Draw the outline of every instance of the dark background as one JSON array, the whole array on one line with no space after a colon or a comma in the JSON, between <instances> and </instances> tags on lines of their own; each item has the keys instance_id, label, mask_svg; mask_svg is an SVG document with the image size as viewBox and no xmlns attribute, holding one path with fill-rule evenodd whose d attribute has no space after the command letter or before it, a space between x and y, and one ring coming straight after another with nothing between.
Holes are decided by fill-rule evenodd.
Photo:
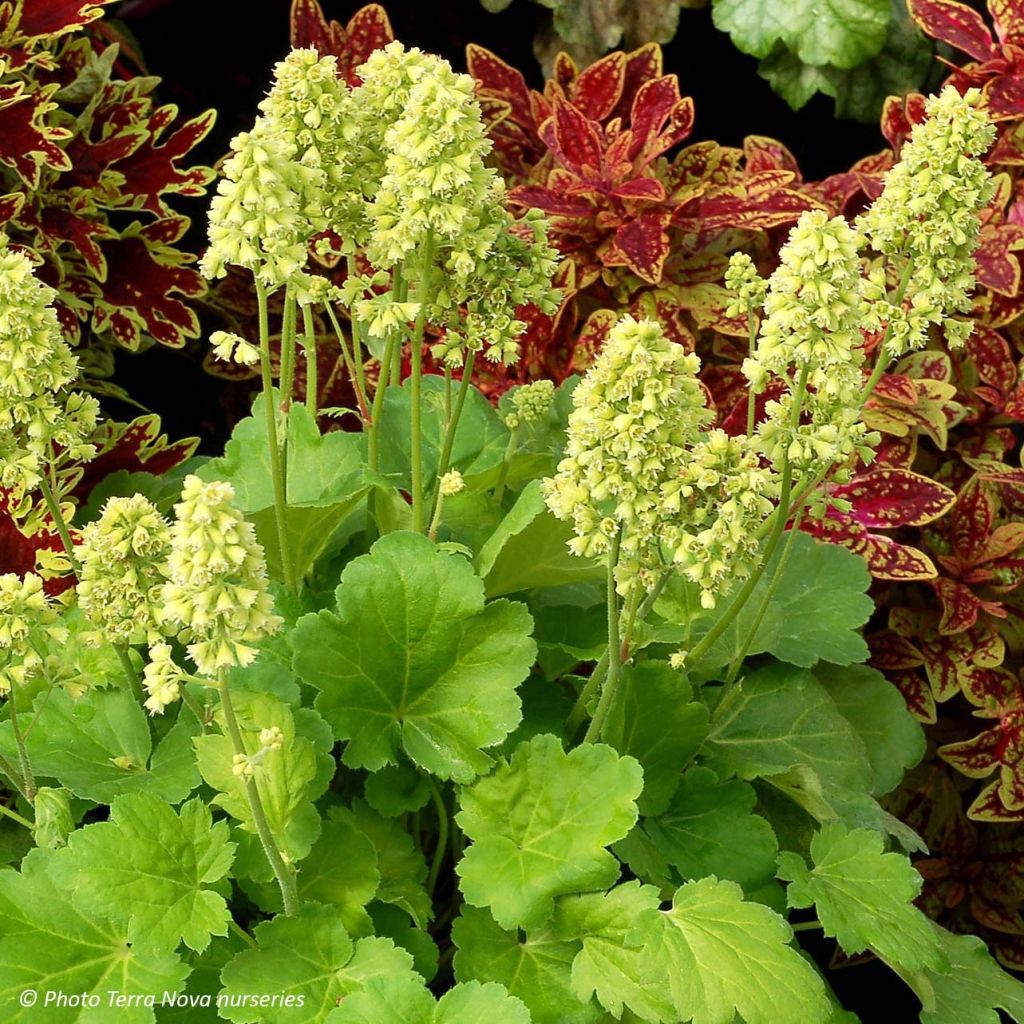
<instances>
[{"instance_id":1,"label":"dark background","mask_svg":"<svg viewBox=\"0 0 1024 1024\"><path fill-rule=\"evenodd\" d=\"M215 129L193 153L193 162L213 164L225 153L232 135L251 126L256 105L268 86L272 64L288 52L288 0L127 0L110 11L136 36L151 73L164 78L158 94L162 102L175 102L187 118L213 106L220 111ZM846 169L856 160L886 146L877 126L834 120L832 100L820 95L796 113L757 74L757 61L736 51L728 37L713 27L709 10L682 10L677 37L664 47L666 73L677 73L683 94L694 97L697 118L691 141L712 138L725 145L739 145L747 134L769 135L782 141L796 156L806 177L815 179ZM456 70L465 71L465 44L479 42L522 71L532 87L541 88L544 82L531 47L538 20L550 15L528 0L516 0L501 15L488 14L477 0L394 0L385 4L398 39L449 58ZM161 414L171 437L195 434L198 422L204 426L203 449L212 453L221 447L230 417L224 405L237 407L237 400L226 399L233 388L202 373L199 364L205 344L177 353L158 348L120 361L118 377L141 402ZM858 1013L864 1024L901 1024L918 1020L919 1002L895 975L876 961L862 966L830 971L830 980L846 1007ZM835 946L812 933L802 933L801 942L825 968ZM327 16L343 23L363 4L351 0L321 0ZM202 204L192 202L182 209L195 219L191 245L201 248L205 231Z\"/></svg>"}]
</instances>

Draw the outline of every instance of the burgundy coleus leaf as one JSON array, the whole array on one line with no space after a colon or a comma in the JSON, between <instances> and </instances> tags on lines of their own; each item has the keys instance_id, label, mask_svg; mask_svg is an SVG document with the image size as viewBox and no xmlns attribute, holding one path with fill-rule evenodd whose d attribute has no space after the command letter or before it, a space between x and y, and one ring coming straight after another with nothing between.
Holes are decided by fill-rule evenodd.
<instances>
[{"instance_id":1,"label":"burgundy coleus leaf","mask_svg":"<svg viewBox=\"0 0 1024 1024\"><path fill-rule=\"evenodd\" d=\"M0 574L15 573L20 576L38 570L37 558L40 551L59 552L63 550L63 543L50 517L31 517L29 527L15 520L10 513L11 493L0 487ZM73 576L45 579L43 589L53 597L73 586ZM72 539L77 541L77 535L72 530Z\"/></svg>"},{"instance_id":2,"label":"burgundy coleus leaf","mask_svg":"<svg viewBox=\"0 0 1024 1024\"><path fill-rule=\"evenodd\" d=\"M126 423L103 420L93 440L97 447L97 454L91 461L83 465L83 472L71 495L80 503L85 501L95 486L112 473L119 471L134 472L145 471L159 476L181 464L194 454L199 442L197 438L187 438L171 442L161 431L160 418L155 414L146 414Z\"/></svg>"},{"instance_id":3,"label":"burgundy coleus leaf","mask_svg":"<svg viewBox=\"0 0 1024 1024\"><path fill-rule=\"evenodd\" d=\"M104 280L107 274L107 266L100 243L106 239L116 237L116 233L105 221L78 215L65 205L44 207L37 220L30 215L18 219L21 225L37 228L37 249L42 252L55 252L63 244L67 244L79 254L97 280ZM25 213L32 214L31 208Z\"/></svg>"},{"instance_id":4,"label":"burgundy coleus leaf","mask_svg":"<svg viewBox=\"0 0 1024 1024\"><path fill-rule=\"evenodd\" d=\"M68 129L47 124L47 116L57 105L50 99L57 88L56 84L25 92L20 85L0 87L0 162L13 168L30 189L38 188L42 166L61 171L70 169L72 163L60 144L65 142L73 135Z\"/></svg>"},{"instance_id":5,"label":"burgundy coleus leaf","mask_svg":"<svg viewBox=\"0 0 1024 1024\"><path fill-rule=\"evenodd\" d=\"M661 281L663 269L670 250L670 240L667 228L672 216L671 210L665 209L645 210L615 231L613 247L605 254L604 264L611 266L624 265L645 281L655 285Z\"/></svg>"},{"instance_id":6,"label":"burgundy coleus leaf","mask_svg":"<svg viewBox=\"0 0 1024 1024\"><path fill-rule=\"evenodd\" d=\"M688 137L693 128L694 110L692 99L680 95L677 76L669 75L645 83L638 92L633 103L630 121L632 139L628 152L629 157L637 168L646 167L650 162Z\"/></svg>"},{"instance_id":7,"label":"burgundy coleus leaf","mask_svg":"<svg viewBox=\"0 0 1024 1024\"><path fill-rule=\"evenodd\" d=\"M913 126L925 120L925 97L918 93L911 93L902 98L891 96L884 103L881 121L882 132L894 152L898 153L909 136Z\"/></svg>"},{"instance_id":8,"label":"burgundy coleus leaf","mask_svg":"<svg viewBox=\"0 0 1024 1024\"><path fill-rule=\"evenodd\" d=\"M680 209L674 221L685 230L694 230L708 233L730 228L765 230L795 222L802 213L817 205L806 195L790 186L794 181L793 173L782 171L767 171L758 173L740 183L706 191L694 202Z\"/></svg>"},{"instance_id":9,"label":"burgundy coleus leaf","mask_svg":"<svg viewBox=\"0 0 1024 1024\"><path fill-rule=\"evenodd\" d=\"M988 60L998 52L990 31L979 13L966 5L952 0L908 0L907 6L912 17L926 34L980 61Z\"/></svg>"},{"instance_id":10,"label":"burgundy coleus leaf","mask_svg":"<svg viewBox=\"0 0 1024 1024\"><path fill-rule=\"evenodd\" d=\"M1000 42L1018 46L1024 44L1024 4L1019 0L988 0L988 10L993 20L997 36Z\"/></svg>"},{"instance_id":11,"label":"burgundy coleus leaf","mask_svg":"<svg viewBox=\"0 0 1024 1024\"><path fill-rule=\"evenodd\" d=\"M377 4L366 5L355 13L344 28L336 20L328 22L318 0L293 0L291 10L291 44L293 48L314 47L321 56L336 56L339 76L353 87L362 83L355 72L376 49L382 48L394 40L394 33L389 19L383 7Z\"/></svg>"},{"instance_id":12,"label":"burgundy coleus leaf","mask_svg":"<svg viewBox=\"0 0 1024 1024\"><path fill-rule=\"evenodd\" d=\"M1004 411L1013 417L1010 404L1024 411L1024 395L1017 396L1017 368L1012 356L1009 344L999 332L977 322L966 344L966 350L972 361L981 383L974 389L977 396L998 411Z\"/></svg>"},{"instance_id":13,"label":"burgundy coleus leaf","mask_svg":"<svg viewBox=\"0 0 1024 1024\"><path fill-rule=\"evenodd\" d=\"M904 469L878 468L859 473L849 484L836 485L830 488L830 495L852 502L851 516L858 522L869 529L884 529L905 526L920 526L939 518L952 508L956 499L954 492L929 478Z\"/></svg>"},{"instance_id":14,"label":"burgundy coleus leaf","mask_svg":"<svg viewBox=\"0 0 1024 1024\"><path fill-rule=\"evenodd\" d=\"M609 118L618 118L624 121L629 117L636 95L643 85L662 76L663 72L663 56L660 46L655 43L648 43L626 54L626 59L621 94L616 105L609 114Z\"/></svg>"},{"instance_id":15,"label":"burgundy coleus leaf","mask_svg":"<svg viewBox=\"0 0 1024 1024\"><path fill-rule=\"evenodd\" d=\"M200 166L181 168L179 163L212 129L216 116L216 110L210 110L186 122L162 141L158 141L164 130L177 117L177 107L170 105L155 110L144 123L147 131L145 140L124 157L112 162L112 166L123 179L119 185L120 201L113 205L138 210L146 210L158 217L171 217L174 213L161 198L166 195L201 196L216 174L211 168Z\"/></svg>"},{"instance_id":16,"label":"burgundy coleus leaf","mask_svg":"<svg viewBox=\"0 0 1024 1024\"><path fill-rule=\"evenodd\" d=\"M205 285L199 273L185 264L186 257L171 247L184 233L188 225L187 217L161 219L143 227L135 222L117 238L100 243L108 265L108 277L100 286L100 296L95 303L93 313L93 328L97 335L109 331L118 344L132 350L137 349L145 333L168 347L181 347L189 337L199 337L199 323L195 313L179 296L190 298L205 293Z\"/></svg>"},{"instance_id":17,"label":"burgundy coleus leaf","mask_svg":"<svg viewBox=\"0 0 1024 1024\"><path fill-rule=\"evenodd\" d=\"M1016 296L1021 287L1021 264L1015 253L1024 249L1024 226L1015 224L984 225L981 231L975 255L977 280L979 284L1008 297Z\"/></svg>"},{"instance_id":18,"label":"burgundy coleus leaf","mask_svg":"<svg viewBox=\"0 0 1024 1024\"><path fill-rule=\"evenodd\" d=\"M802 175L796 159L786 146L774 139L763 136L751 135L744 138L743 147L747 174L755 174L765 171L773 171L780 170L791 173L795 182L802 182Z\"/></svg>"},{"instance_id":19,"label":"burgundy coleus leaf","mask_svg":"<svg viewBox=\"0 0 1024 1024\"><path fill-rule=\"evenodd\" d=\"M46 36L57 36L81 27L103 16L102 7L115 2L115 0L24 0L16 27L16 35L27 38L36 38Z\"/></svg>"},{"instance_id":20,"label":"burgundy coleus leaf","mask_svg":"<svg viewBox=\"0 0 1024 1024\"><path fill-rule=\"evenodd\" d=\"M1024 72L1015 74L1002 74L988 82L983 89L983 94L987 112L992 120L999 121L1019 119L1024 111Z\"/></svg>"},{"instance_id":21,"label":"burgundy coleus leaf","mask_svg":"<svg viewBox=\"0 0 1024 1024\"><path fill-rule=\"evenodd\" d=\"M541 128L541 135L560 164L582 178L595 181L603 168L603 156L604 148L599 125L571 103L556 96L552 118Z\"/></svg>"},{"instance_id":22,"label":"burgundy coleus leaf","mask_svg":"<svg viewBox=\"0 0 1024 1024\"><path fill-rule=\"evenodd\" d=\"M616 51L601 58L589 66L573 80L568 96L576 108L587 118L602 123L619 102L624 88L627 62L626 54L621 51Z\"/></svg>"}]
</instances>

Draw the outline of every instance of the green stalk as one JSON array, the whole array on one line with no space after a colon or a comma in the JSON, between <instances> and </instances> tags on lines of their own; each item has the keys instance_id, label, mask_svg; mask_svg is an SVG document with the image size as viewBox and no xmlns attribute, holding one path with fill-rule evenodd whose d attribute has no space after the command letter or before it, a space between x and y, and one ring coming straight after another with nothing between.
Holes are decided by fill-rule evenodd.
<instances>
[{"instance_id":1,"label":"green stalk","mask_svg":"<svg viewBox=\"0 0 1024 1024\"><path fill-rule=\"evenodd\" d=\"M597 709L584 737L584 742L597 742L600 738L603 727L617 691L621 667L621 642L619 630L619 606L614 573L620 551L622 535L622 527L620 527L609 550L607 562L607 585L608 672L602 688Z\"/></svg>"},{"instance_id":2,"label":"green stalk","mask_svg":"<svg viewBox=\"0 0 1024 1024\"><path fill-rule=\"evenodd\" d=\"M306 406L310 414L315 420L318 410L318 369L316 339L311 307L306 303L302 308L304 339L304 348L306 360Z\"/></svg>"},{"instance_id":3,"label":"green stalk","mask_svg":"<svg viewBox=\"0 0 1024 1024\"><path fill-rule=\"evenodd\" d=\"M463 374L445 434L439 459L435 489L434 505L440 498L440 478L449 471L455 437L471 384L475 353L470 351L466 360L463 370Z\"/></svg>"},{"instance_id":4,"label":"green stalk","mask_svg":"<svg viewBox=\"0 0 1024 1024\"><path fill-rule=\"evenodd\" d=\"M792 468L787 453L784 457L781 478L779 502L772 519L772 529L759 563L725 611L708 632L689 653L686 660L688 664L696 664L732 623L743 609L761 578L778 544L790 515ZM806 364L801 371L794 397L790 426L795 429L798 425L807 383L809 368Z\"/></svg>"},{"instance_id":5,"label":"green stalk","mask_svg":"<svg viewBox=\"0 0 1024 1024\"><path fill-rule=\"evenodd\" d=\"M59 503L47 480L43 478L40 482L40 490L69 560L76 575L80 572L81 566L75 554L68 527L61 511Z\"/></svg>"},{"instance_id":6,"label":"green stalk","mask_svg":"<svg viewBox=\"0 0 1024 1024\"><path fill-rule=\"evenodd\" d=\"M294 593L297 589L294 568L289 547L285 514L286 504L285 477L282 462L282 451L278 441L277 415L274 403L274 392L270 361L267 293L265 287L257 277L256 286L258 305L262 383L275 506L275 520L286 588Z\"/></svg>"},{"instance_id":7,"label":"green stalk","mask_svg":"<svg viewBox=\"0 0 1024 1024\"><path fill-rule=\"evenodd\" d=\"M448 813L439 789L433 779L428 779L432 798L438 818L439 830L434 853L429 871L427 891L433 894L447 848L448 842Z\"/></svg>"},{"instance_id":8,"label":"green stalk","mask_svg":"<svg viewBox=\"0 0 1024 1024\"><path fill-rule=\"evenodd\" d=\"M510 468L511 461L517 447L519 428L517 427L511 431L500 469L499 477L495 486L494 499L500 504L503 496Z\"/></svg>"},{"instance_id":9,"label":"green stalk","mask_svg":"<svg viewBox=\"0 0 1024 1024\"><path fill-rule=\"evenodd\" d=\"M0 755L0 773L6 776L8 780L16 791L27 799L26 795L23 788L23 782L19 777L19 773L9 761Z\"/></svg>"},{"instance_id":10,"label":"green stalk","mask_svg":"<svg viewBox=\"0 0 1024 1024\"><path fill-rule=\"evenodd\" d=\"M886 356L886 344L891 332L891 322L886 325L885 331L878 347L878 357L870 377L862 393L860 403L862 407L869 398L885 370L889 362ZM908 261L904 268L891 301L894 306L901 306L912 274L912 264Z\"/></svg>"},{"instance_id":11,"label":"green stalk","mask_svg":"<svg viewBox=\"0 0 1024 1024\"><path fill-rule=\"evenodd\" d=\"M369 426L371 418L366 394L361 362L359 358L359 348L356 339L356 320L351 320L355 355L354 359L350 353L341 327L331 304L329 302L324 305L337 337L344 361L352 383L363 421L364 431Z\"/></svg>"},{"instance_id":12,"label":"green stalk","mask_svg":"<svg viewBox=\"0 0 1024 1024\"><path fill-rule=\"evenodd\" d=\"M754 313L754 308L752 304L748 304L748 356L753 359L756 348L757 323ZM748 388L746 431L748 437L753 436L756 406L756 396L752 390Z\"/></svg>"},{"instance_id":13,"label":"green stalk","mask_svg":"<svg viewBox=\"0 0 1024 1024\"><path fill-rule=\"evenodd\" d=\"M752 643L773 599L782 579L798 533L802 513L798 510L780 558L753 622L748 630L741 649L731 664L725 680L725 693L734 684Z\"/></svg>"},{"instance_id":14,"label":"green stalk","mask_svg":"<svg viewBox=\"0 0 1024 1024\"><path fill-rule=\"evenodd\" d=\"M379 450L380 438L379 433L385 395L388 385L388 370L394 349L398 346L395 337L389 337L385 343L385 348L380 365L380 372L375 393L369 422L368 437L368 461L370 469L375 471L379 470Z\"/></svg>"},{"instance_id":15,"label":"green stalk","mask_svg":"<svg viewBox=\"0 0 1024 1024\"><path fill-rule=\"evenodd\" d=\"M408 294L408 283L405 278L403 265L398 263L393 270L392 291L396 302L405 302ZM391 350L390 383L394 386L401 386L401 343L400 339L396 346Z\"/></svg>"},{"instance_id":16,"label":"green stalk","mask_svg":"<svg viewBox=\"0 0 1024 1024\"><path fill-rule=\"evenodd\" d=\"M281 408L286 417L291 404L294 388L294 380L296 345L297 305L292 286L286 285L282 324L280 385L281 395ZM288 443L285 437L284 444Z\"/></svg>"},{"instance_id":17,"label":"green stalk","mask_svg":"<svg viewBox=\"0 0 1024 1024\"><path fill-rule=\"evenodd\" d=\"M131 661L127 646L115 643L111 643L120 663L130 691L139 701L143 699L142 685Z\"/></svg>"},{"instance_id":18,"label":"green stalk","mask_svg":"<svg viewBox=\"0 0 1024 1024\"><path fill-rule=\"evenodd\" d=\"M367 392L362 353L362 346L359 321L350 309L350 318L353 348L353 358L357 380L357 386L365 401ZM350 254L347 258L347 270L349 277L355 276L355 259Z\"/></svg>"},{"instance_id":19,"label":"green stalk","mask_svg":"<svg viewBox=\"0 0 1024 1024\"><path fill-rule=\"evenodd\" d=\"M0 814L4 815L33 832L36 829L34 824L15 811L9 808L4 804L0 802Z\"/></svg>"},{"instance_id":20,"label":"green stalk","mask_svg":"<svg viewBox=\"0 0 1024 1024\"><path fill-rule=\"evenodd\" d=\"M419 305L411 343L411 487L413 530L419 533L424 532L425 513L424 509L422 450L422 352L429 284L433 262L433 243L432 236L429 232L423 249L416 292Z\"/></svg>"},{"instance_id":21,"label":"green stalk","mask_svg":"<svg viewBox=\"0 0 1024 1024\"><path fill-rule=\"evenodd\" d=\"M35 780L23 735L19 726L17 715L15 696L12 692L9 696L8 705L10 713L10 719L15 740L23 783L23 789L26 799L30 802L34 801L37 789Z\"/></svg>"},{"instance_id":22,"label":"green stalk","mask_svg":"<svg viewBox=\"0 0 1024 1024\"><path fill-rule=\"evenodd\" d=\"M230 917L228 922L230 930L236 934L241 939L251 948L257 949L258 945L251 935L242 928Z\"/></svg>"},{"instance_id":23,"label":"green stalk","mask_svg":"<svg viewBox=\"0 0 1024 1024\"><path fill-rule=\"evenodd\" d=\"M261 845L277 880L281 892L285 916L294 916L298 909L299 903L294 872L285 864L268 823L255 780L250 775L242 775L243 785ZM226 671L221 670L218 679L218 687L227 730L235 753L248 756L230 697Z\"/></svg>"}]
</instances>

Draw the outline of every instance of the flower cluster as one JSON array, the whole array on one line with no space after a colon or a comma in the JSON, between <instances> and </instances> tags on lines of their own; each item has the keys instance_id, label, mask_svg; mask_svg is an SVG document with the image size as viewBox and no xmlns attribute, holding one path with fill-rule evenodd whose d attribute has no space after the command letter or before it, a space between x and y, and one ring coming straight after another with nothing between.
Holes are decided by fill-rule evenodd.
<instances>
[{"instance_id":1,"label":"flower cluster","mask_svg":"<svg viewBox=\"0 0 1024 1024\"><path fill-rule=\"evenodd\" d=\"M33 634L37 629L51 627L57 617L57 612L44 591L42 578L33 572L22 577L14 573L0 574L0 693L9 693L15 685L23 685L42 664L42 659L32 642Z\"/></svg>"},{"instance_id":2,"label":"flower cluster","mask_svg":"<svg viewBox=\"0 0 1024 1024\"><path fill-rule=\"evenodd\" d=\"M148 696L143 705L151 715L162 714L166 707L179 699L181 694L181 685L184 680L184 673L174 661L170 645L164 642L159 642L152 645L149 650L149 660L145 667L143 675L143 684Z\"/></svg>"},{"instance_id":3,"label":"flower cluster","mask_svg":"<svg viewBox=\"0 0 1024 1024\"><path fill-rule=\"evenodd\" d=\"M787 389L779 398L768 401L758 434L762 450L771 463L779 468L786 460L795 471L812 475L849 458L855 451L870 459L870 437L860 419L863 356L861 325L865 317L864 282L859 251L864 239L841 217L829 218L823 210L804 212L780 253L780 263L768 283L757 347L753 356L744 361L743 370L754 392L763 392L773 378L784 381Z\"/></svg>"},{"instance_id":4,"label":"flower cluster","mask_svg":"<svg viewBox=\"0 0 1024 1024\"><path fill-rule=\"evenodd\" d=\"M76 550L81 566L77 591L79 606L96 631L93 641L107 640L115 644L154 643L160 638L159 615L162 585L166 582L167 560L170 550L170 525L147 498L137 494L130 497L112 497L106 503L98 519L83 528Z\"/></svg>"},{"instance_id":5,"label":"flower cluster","mask_svg":"<svg viewBox=\"0 0 1024 1024\"><path fill-rule=\"evenodd\" d=\"M48 465L59 455L76 460L88 460L96 451L88 439L96 424L98 406L94 398L68 389L78 375L78 363L63 337L52 302L56 293L36 278L29 257L9 247L5 236L0 235L0 485L12 491L18 499L38 486Z\"/></svg>"},{"instance_id":6,"label":"flower cluster","mask_svg":"<svg viewBox=\"0 0 1024 1024\"><path fill-rule=\"evenodd\" d=\"M952 315L970 312L975 280L974 254L980 229L979 212L992 198L996 187L981 158L995 137L995 127L980 108L980 92L973 88L963 95L949 85L925 104L927 119L914 126L897 163L886 175L883 191L857 224L874 250L907 275L904 295L910 306L881 302L875 307L875 320L865 325L877 329L888 323L887 347L892 358L926 345L930 324L941 325L952 348L962 346L971 330L971 322ZM874 298L881 300L885 291L885 271L880 265L873 270Z\"/></svg>"},{"instance_id":7,"label":"flower cluster","mask_svg":"<svg viewBox=\"0 0 1024 1024\"><path fill-rule=\"evenodd\" d=\"M162 589L165 623L180 625L182 638L188 643L188 652L202 674L215 677L221 669L252 663L257 653L251 645L278 629L282 620L273 614L273 601L268 589L263 550L255 538L254 529L233 506L234 490L229 484L220 481L205 483L192 474L184 482L181 502L175 505L177 520L171 528L171 552L168 560L169 579Z\"/></svg>"},{"instance_id":8,"label":"flower cluster","mask_svg":"<svg viewBox=\"0 0 1024 1024\"><path fill-rule=\"evenodd\" d=\"M674 561L686 577L700 587L702 605L707 608L715 607L715 594L729 581L748 577L756 566L760 543L758 530L773 511L778 479L772 470L762 465L759 456L746 436L733 437L716 428L694 445L663 491L663 505L667 518L663 540L674 552Z\"/></svg>"},{"instance_id":9,"label":"flower cluster","mask_svg":"<svg viewBox=\"0 0 1024 1024\"><path fill-rule=\"evenodd\" d=\"M541 380L515 389L508 394L512 409L505 416L504 422L510 430L517 430L521 425L534 423L542 419L551 407L554 396L554 383L547 380Z\"/></svg>"},{"instance_id":10,"label":"flower cluster","mask_svg":"<svg viewBox=\"0 0 1024 1024\"><path fill-rule=\"evenodd\" d=\"M735 293L737 299L726 308L726 315L730 317L748 316L751 311L759 308L764 304L766 293L766 282L759 274L750 256L743 252L736 252L731 255L724 279L725 287Z\"/></svg>"},{"instance_id":11,"label":"flower cluster","mask_svg":"<svg viewBox=\"0 0 1024 1024\"><path fill-rule=\"evenodd\" d=\"M638 578L662 563L661 542L668 516L664 496L702 429L711 419L697 375L699 359L664 337L659 324L626 316L613 328L604 349L573 393L573 410L568 420L566 457L559 463L557 475L542 482L547 505L558 518L572 521L575 536L569 547L575 554L588 557L607 553L616 537L620 537L619 590L627 593Z\"/></svg>"}]
</instances>

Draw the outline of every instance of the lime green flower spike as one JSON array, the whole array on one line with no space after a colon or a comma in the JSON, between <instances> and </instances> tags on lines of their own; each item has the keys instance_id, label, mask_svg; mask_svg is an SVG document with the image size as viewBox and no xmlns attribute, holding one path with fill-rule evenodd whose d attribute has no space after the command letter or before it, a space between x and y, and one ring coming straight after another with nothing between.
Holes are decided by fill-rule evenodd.
<instances>
[{"instance_id":1,"label":"lime green flower spike","mask_svg":"<svg viewBox=\"0 0 1024 1024\"><path fill-rule=\"evenodd\" d=\"M882 193L857 222L872 248L905 275L898 302L884 302L885 271L877 266L872 276L873 321L866 325L878 329L889 323L886 345L890 359L925 346L930 325L941 325L952 348L964 344L972 325L954 314L969 312L975 283L973 259L980 229L979 212L994 195L994 183L981 158L994 140L995 128L980 106L980 91L971 88L963 96L951 85L926 102L927 119L914 126L897 162L887 173ZM902 307L904 295L910 302L909 310Z\"/></svg>"},{"instance_id":2,"label":"lime green flower spike","mask_svg":"<svg viewBox=\"0 0 1024 1024\"><path fill-rule=\"evenodd\" d=\"M171 552L168 560L169 579L162 589L164 623L178 626L192 660L204 676L216 676L220 669L250 664L258 654L253 645L279 628L282 620L273 613L273 599L269 593L263 550L255 537L254 529L233 506L234 490L228 483L220 481L205 483L192 474L184 482L181 502L175 505L176 521L171 528Z\"/></svg>"},{"instance_id":3,"label":"lime green flower spike","mask_svg":"<svg viewBox=\"0 0 1024 1024\"><path fill-rule=\"evenodd\" d=\"M87 439L95 428L98 411L96 399L68 389L78 376L78 362L64 339L52 304L55 292L35 277L31 262L25 255L8 247L7 238L0 233L0 485L14 492L14 508L26 492L38 488L57 448L70 460L89 460L96 450Z\"/></svg>"},{"instance_id":4,"label":"lime green flower spike","mask_svg":"<svg viewBox=\"0 0 1024 1024\"><path fill-rule=\"evenodd\" d=\"M159 620L162 587L167 578L167 559L170 552L170 525L147 498L137 494L130 497L112 497L105 504L99 518L83 527L76 551L80 564L77 590L79 607L97 632L90 638L95 644L105 640L118 645L157 642L162 635Z\"/></svg>"},{"instance_id":5,"label":"lime green flower spike","mask_svg":"<svg viewBox=\"0 0 1024 1024\"><path fill-rule=\"evenodd\" d=\"M13 573L0 574L0 694L8 694L14 686L22 686L43 663L32 642L33 635L37 630L50 628L57 618L57 610L43 589L43 579L35 573L28 573L23 577Z\"/></svg>"},{"instance_id":6,"label":"lime green flower spike","mask_svg":"<svg viewBox=\"0 0 1024 1024\"><path fill-rule=\"evenodd\" d=\"M672 515L664 506L664 492L712 415L697 377L699 358L666 338L657 322L637 321L627 315L613 327L601 352L573 393L573 409L568 420L566 457L559 463L557 475L542 482L546 503L556 517L572 521L575 536L569 547L577 556L599 556L609 551L614 538L621 533L619 591L628 593L639 574L659 565L662 534Z\"/></svg>"}]
</instances>

